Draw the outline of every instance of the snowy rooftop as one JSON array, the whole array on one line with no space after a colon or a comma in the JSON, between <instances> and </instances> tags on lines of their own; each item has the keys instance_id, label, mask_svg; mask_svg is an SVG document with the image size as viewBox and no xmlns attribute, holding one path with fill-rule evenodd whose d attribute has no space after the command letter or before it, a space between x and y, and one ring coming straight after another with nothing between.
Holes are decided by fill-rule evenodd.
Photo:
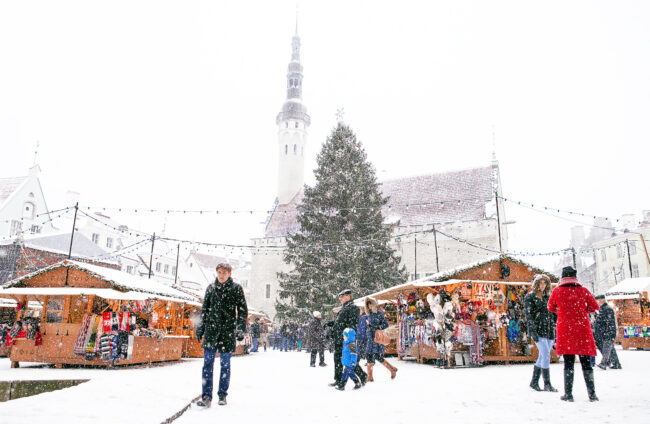
<instances>
[{"instance_id":1,"label":"snowy rooftop","mask_svg":"<svg viewBox=\"0 0 650 424\"><path fill-rule=\"evenodd\" d=\"M650 277L644 277L642 278L629 278L625 279L616 285L606 291L606 297L610 298L617 295L636 295L633 297L638 297L638 295L644 292L650 292Z\"/></svg>"},{"instance_id":2,"label":"snowy rooftop","mask_svg":"<svg viewBox=\"0 0 650 424\"><path fill-rule=\"evenodd\" d=\"M12 193L18 189L18 188L28 177L18 177L0 178L0 205L2 205L6 199L10 197Z\"/></svg>"},{"instance_id":3,"label":"snowy rooftop","mask_svg":"<svg viewBox=\"0 0 650 424\"><path fill-rule=\"evenodd\" d=\"M384 216L390 217L390 223L397 223L401 226L407 226L466 221L483 220L488 214L487 205L494 200L494 168L484 167L404 178L386 181L380 185L383 195L390 199L383 209ZM297 207L301 202L304 194L301 190L288 204L277 205L270 218L266 228L265 237L283 237L299 230L297 219Z\"/></svg>"},{"instance_id":4,"label":"snowy rooftop","mask_svg":"<svg viewBox=\"0 0 650 424\"><path fill-rule=\"evenodd\" d=\"M59 254L68 255L70 246L70 232L55 234L37 235L24 238L24 247ZM114 264L119 263L114 259L105 259L101 257L109 254L79 232L75 232L73 239L72 250L72 256L76 258L89 259L97 259L97 261Z\"/></svg>"},{"instance_id":5,"label":"snowy rooftop","mask_svg":"<svg viewBox=\"0 0 650 424\"><path fill-rule=\"evenodd\" d=\"M66 260L14 280L6 284L3 288L8 289L19 286L22 281L51 270L62 266L66 266L90 273L100 279L109 282L112 288L118 291L130 291L154 295L154 297L168 300L179 301L200 305L200 299L192 295L150 279L132 275L118 270L79 262L70 260Z\"/></svg>"}]
</instances>

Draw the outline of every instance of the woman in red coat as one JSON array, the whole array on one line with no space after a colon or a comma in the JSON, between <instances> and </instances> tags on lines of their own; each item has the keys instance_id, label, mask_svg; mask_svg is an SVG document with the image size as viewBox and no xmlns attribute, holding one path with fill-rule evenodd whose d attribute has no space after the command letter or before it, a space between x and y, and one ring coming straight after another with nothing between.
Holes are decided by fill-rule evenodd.
<instances>
[{"instance_id":1,"label":"woman in red coat","mask_svg":"<svg viewBox=\"0 0 650 424\"><path fill-rule=\"evenodd\" d=\"M552 291L548 304L548 310L557 314L557 324L556 328L557 336L556 351L558 355L563 355L564 361L564 377L565 393L560 399L573 402L572 390L573 386L575 355L579 355L584 377L586 383L590 401L597 401L594 379L593 369L590 362L590 357L596 356L597 352L588 314L599 309L599 305L591 293L585 288L580 285L576 277L576 270L571 267L565 267L562 271L562 279L557 287Z\"/></svg>"}]
</instances>

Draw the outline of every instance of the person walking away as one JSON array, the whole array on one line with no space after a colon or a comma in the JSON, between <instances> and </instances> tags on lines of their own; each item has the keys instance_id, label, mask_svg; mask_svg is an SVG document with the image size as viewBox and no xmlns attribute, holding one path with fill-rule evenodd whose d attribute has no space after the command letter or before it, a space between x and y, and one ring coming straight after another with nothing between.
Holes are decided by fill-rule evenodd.
<instances>
[{"instance_id":1,"label":"person walking away","mask_svg":"<svg viewBox=\"0 0 650 424\"><path fill-rule=\"evenodd\" d=\"M315 367L316 357L318 353L320 359L319 366L326 366L324 359L325 337L324 330L322 326L322 319L320 311L313 311L313 317L308 326L307 335L308 344L311 350L310 365L311 367Z\"/></svg>"},{"instance_id":2,"label":"person walking away","mask_svg":"<svg viewBox=\"0 0 650 424\"><path fill-rule=\"evenodd\" d=\"M598 367L605 370L609 364L614 369L620 369L622 368L615 349L615 342L617 330L615 312L606 301L601 306L595 320L594 326L596 343L599 347L602 355L602 359Z\"/></svg>"},{"instance_id":3,"label":"person walking away","mask_svg":"<svg viewBox=\"0 0 650 424\"><path fill-rule=\"evenodd\" d=\"M281 334L278 328L276 327L274 332L273 341L273 349L276 350L280 349L281 345Z\"/></svg>"},{"instance_id":4,"label":"person walking away","mask_svg":"<svg viewBox=\"0 0 650 424\"><path fill-rule=\"evenodd\" d=\"M359 323L357 327L356 335L357 343L357 354L359 363L362 359L366 359L366 353L369 334L368 322L367 321L368 318L365 307L360 309L360 314ZM368 375L368 381L372 381L370 373Z\"/></svg>"},{"instance_id":5,"label":"person walking away","mask_svg":"<svg viewBox=\"0 0 650 424\"><path fill-rule=\"evenodd\" d=\"M260 326L260 340L263 346L265 353L267 350L267 346L269 345L268 328L267 324L263 323Z\"/></svg>"},{"instance_id":6,"label":"person walking away","mask_svg":"<svg viewBox=\"0 0 650 424\"><path fill-rule=\"evenodd\" d=\"M283 349L286 353L288 351L289 333L289 324L285 322L285 323L282 324L280 331L281 337L281 341L280 350L282 353Z\"/></svg>"},{"instance_id":7,"label":"person walking away","mask_svg":"<svg viewBox=\"0 0 650 424\"><path fill-rule=\"evenodd\" d=\"M533 277L530 292L526 295L524 300L526 321L528 326L528 331L530 336L536 345L538 350L538 357L534 366L533 375L530 385L531 388L537 391L543 390L539 387L539 380L541 374L543 376L544 386L544 391L558 392L551 384L550 377L550 355L555 335L555 329L556 315L548 311L547 305L550 297L551 285L550 278L546 275L542 274L538 274Z\"/></svg>"},{"instance_id":8,"label":"person walking away","mask_svg":"<svg viewBox=\"0 0 650 424\"><path fill-rule=\"evenodd\" d=\"M297 331L297 349L300 353L302 350L302 348L304 336L304 331L302 325L303 324L298 324Z\"/></svg>"},{"instance_id":9,"label":"person walking away","mask_svg":"<svg viewBox=\"0 0 650 424\"><path fill-rule=\"evenodd\" d=\"M351 328L347 328L343 331L342 344L343 344L341 361L344 367L341 382L341 383L335 387L339 390L344 391L348 379L351 379L355 384L354 389L358 389L362 387L361 383L354 370L357 365L357 358L355 338L355 331Z\"/></svg>"},{"instance_id":10,"label":"person walking away","mask_svg":"<svg viewBox=\"0 0 650 424\"><path fill-rule=\"evenodd\" d=\"M377 301L373 298L369 297L365 299L365 307L367 315L368 331L368 338L366 352L368 381L374 381L373 374L373 370L376 360L390 371L391 379L395 379L398 369L387 361L384 357L385 346L374 341L376 331L388 328L388 323L383 312L379 310Z\"/></svg>"},{"instance_id":11,"label":"person walking away","mask_svg":"<svg viewBox=\"0 0 650 424\"><path fill-rule=\"evenodd\" d=\"M260 335L260 329L259 318L256 317L253 323L250 328L251 337L253 340L253 344L252 348L250 352L256 352L258 351Z\"/></svg>"},{"instance_id":12,"label":"person walking away","mask_svg":"<svg viewBox=\"0 0 650 424\"><path fill-rule=\"evenodd\" d=\"M242 287L231 279L232 267L226 263L219 263L217 267L217 276L216 281L208 286L205 294L201 314L201 323L196 332L197 341L201 342L204 350L204 363L202 371L202 398L196 405L207 408L211 406L213 391L213 369L216 354L219 350L220 357L219 390L218 388L219 405L226 405L231 372L230 361L236 346L236 340L243 340L246 329L248 311L246 301Z\"/></svg>"},{"instance_id":13,"label":"person walking away","mask_svg":"<svg viewBox=\"0 0 650 424\"><path fill-rule=\"evenodd\" d=\"M596 346L589 321L588 314L599 309L599 305L591 293L585 288L580 285L576 277L576 270L569 266L562 269L562 278L559 285L552 292L548 304L548 310L557 314L557 337L556 352L564 357L564 379L565 393L560 400L573 402L572 387L573 389L575 355L579 356L590 401L598 401L595 390L594 374L590 362L590 357L596 356Z\"/></svg>"},{"instance_id":14,"label":"person walking away","mask_svg":"<svg viewBox=\"0 0 650 424\"><path fill-rule=\"evenodd\" d=\"M359 308L353 303L350 289L345 289L339 293L339 300L342 306L333 322L327 323L332 327L332 331L334 346L334 382L329 384L330 386L337 387L341 384L343 373L343 365L341 360L343 349L343 339L341 335L346 328L357 328L360 314ZM366 383L367 375L361 368L357 362L353 370L360 379L362 385Z\"/></svg>"}]
</instances>

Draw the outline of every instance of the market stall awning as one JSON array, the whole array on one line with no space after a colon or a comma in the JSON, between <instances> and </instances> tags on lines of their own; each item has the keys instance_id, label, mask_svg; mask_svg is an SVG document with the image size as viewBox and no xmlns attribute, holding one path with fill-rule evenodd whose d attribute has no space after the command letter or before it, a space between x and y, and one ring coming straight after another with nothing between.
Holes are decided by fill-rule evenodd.
<instances>
[{"instance_id":1,"label":"market stall awning","mask_svg":"<svg viewBox=\"0 0 650 424\"><path fill-rule=\"evenodd\" d=\"M625 279L605 292L606 299L629 299L641 297L644 292L650 292L650 277L644 277L640 278L629 278Z\"/></svg>"}]
</instances>

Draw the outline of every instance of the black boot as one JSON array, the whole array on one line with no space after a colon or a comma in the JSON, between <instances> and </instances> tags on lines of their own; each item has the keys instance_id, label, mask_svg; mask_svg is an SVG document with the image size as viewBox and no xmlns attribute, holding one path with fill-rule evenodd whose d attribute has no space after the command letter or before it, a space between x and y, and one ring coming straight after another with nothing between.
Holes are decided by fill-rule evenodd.
<instances>
[{"instance_id":1,"label":"black boot","mask_svg":"<svg viewBox=\"0 0 650 424\"><path fill-rule=\"evenodd\" d=\"M541 391L541 389L539 386L539 380L542 369L534 365L534 369L532 379L530 385L531 388L536 391Z\"/></svg>"},{"instance_id":2,"label":"black boot","mask_svg":"<svg viewBox=\"0 0 650 424\"><path fill-rule=\"evenodd\" d=\"M574 369L568 369L570 370L564 369L564 388L565 394L561 398L561 400L571 402L575 401L572 395L572 391L574 376Z\"/></svg>"},{"instance_id":3,"label":"black boot","mask_svg":"<svg viewBox=\"0 0 650 424\"><path fill-rule=\"evenodd\" d=\"M550 369L542 369L542 373L544 384L544 391L555 392L557 392L557 388L556 390L551 384L550 377Z\"/></svg>"},{"instance_id":4,"label":"black boot","mask_svg":"<svg viewBox=\"0 0 650 424\"><path fill-rule=\"evenodd\" d=\"M583 370L583 373L589 397L590 402L599 401L598 397L596 395L595 390L594 371L592 370Z\"/></svg>"}]
</instances>

